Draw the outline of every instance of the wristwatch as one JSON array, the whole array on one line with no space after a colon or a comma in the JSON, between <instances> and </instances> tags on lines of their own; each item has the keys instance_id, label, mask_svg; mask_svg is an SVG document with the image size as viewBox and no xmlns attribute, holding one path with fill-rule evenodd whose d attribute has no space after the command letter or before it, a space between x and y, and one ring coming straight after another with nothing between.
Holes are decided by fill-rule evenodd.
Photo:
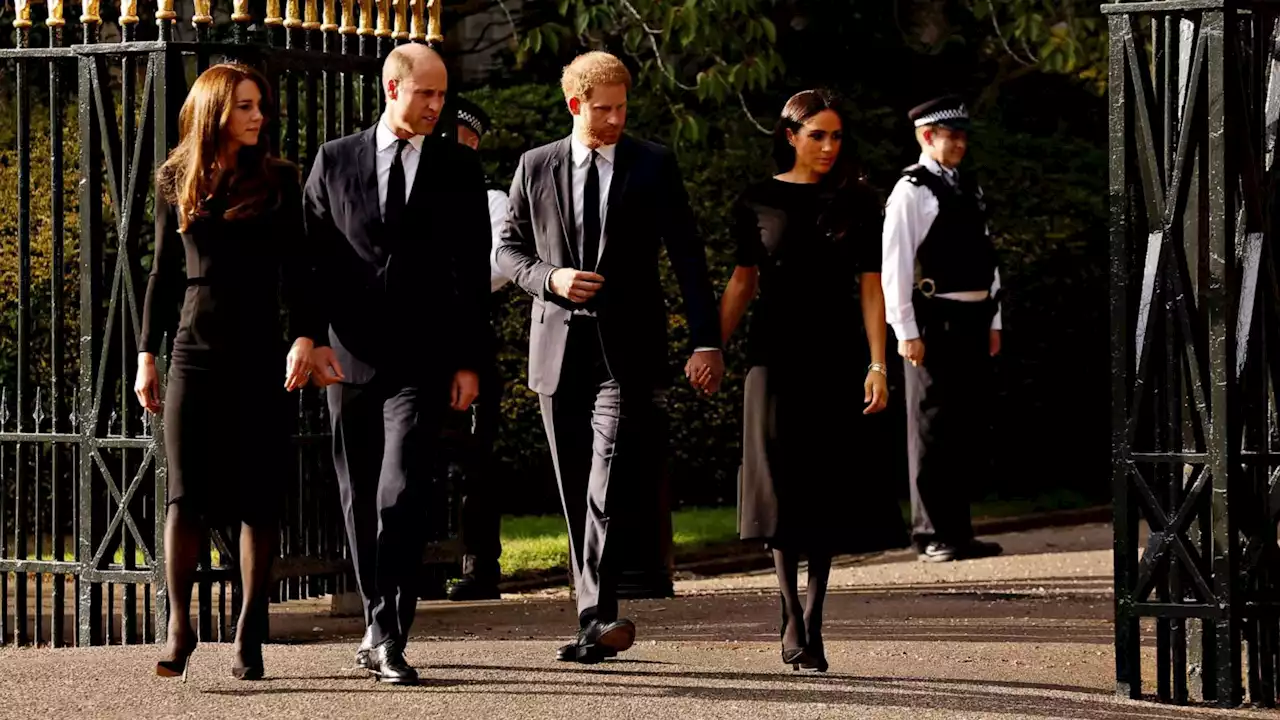
<instances>
[{"instance_id":1,"label":"wristwatch","mask_svg":"<svg viewBox=\"0 0 1280 720\"><path fill-rule=\"evenodd\" d=\"M884 364L880 363L871 363L868 368L868 372L876 372L887 377L887 373Z\"/></svg>"}]
</instances>

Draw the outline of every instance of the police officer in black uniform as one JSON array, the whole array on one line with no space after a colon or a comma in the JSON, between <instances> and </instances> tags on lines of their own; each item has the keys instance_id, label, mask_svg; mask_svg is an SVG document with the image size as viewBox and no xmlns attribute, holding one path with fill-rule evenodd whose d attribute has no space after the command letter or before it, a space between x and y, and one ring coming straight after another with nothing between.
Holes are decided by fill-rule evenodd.
<instances>
[{"instance_id":1,"label":"police officer in black uniform","mask_svg":"<svg viewBox=\"0 0 1280 720\"><path fill-rule=\"evenodd\" d=\"M962 100L953 95L926 102L908 112L921 150L918 163L905 169L887 202L883 236L882 280L888 324L893 328L904 363L908 458L913 516L913 538L920 561L939 562L996 555L1002 551L998 544L976 541L971 524L969 491L974 476L984 472L989 445L987 408L990 398L992 359L1000 351L1000 279L982 191L974 178L958 169L967 148L970 117Z\"/></svg>"},{"instance_id":2,"label":"police officer in black uniform","mask_svg":"<svg viewBox=\"0 0 1280 720\"><path fill-rule=\"evenodd\" d=\"M499 500L503 495L494 484L497 478L493 449L499 418L503 384L495 358L480 378L480 393L472 408L472 429L458 463L456 476L462 478L461 543L463 548L462 577L448 588L448 598L455 601L499 599L500 513ZM447 102L456 119L455 131L458 142L477 150L480 140L490 128L489 116L478 105L460 96L454 96ZM510 281L498 271L492 252L498 245L508 206L507 194L491 184L488 193L492 238L490 257L492 298Z\"/></svg>"}]
</instances>

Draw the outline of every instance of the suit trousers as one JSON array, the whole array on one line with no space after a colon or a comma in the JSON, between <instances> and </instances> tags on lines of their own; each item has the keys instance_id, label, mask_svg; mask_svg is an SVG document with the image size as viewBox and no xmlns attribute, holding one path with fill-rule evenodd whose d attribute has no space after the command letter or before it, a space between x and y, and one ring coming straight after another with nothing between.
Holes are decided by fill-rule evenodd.
<instances>
[{"instance_id":1,"label":"suit trousers","mask_svg":"<svg viewBox=\"0 0 1280 720\"><path fill-rule=\"evenodd\" d=\"M657 448L651 448L653 418L657 416L652 387L623 387L609 372L603 353L596 319L574 315L568 332L560 382L554 395L540 395L540 405L561 494L570 540L571 559L580 625L585 628L593 619L608 623L617 619L617 547L627 541L625 508L641 483L654 481L647 469Z\"/></svg>"},{"instance_id":2,"label":"suit trousers","mask_svg":"<svg viewBox=\"0 0 1280 720\"><path fill-rule=\"evenodd\" d=\"M438 444L439 429L447 406L448 383L442 381L429 385L404 384L378 375L366 385L338 384L329 386L327 395L332 425L334 459L349 546L367 623L375 646L389 639L406 642L414 617L417 599L417 584L425 541L426 499L431 479L432 460Z\"/></svg>"},{"instance_id":3,"label":"suit trousers","mask_svg":"<svg viewBox=\"0 0 1280 720\"><path fill-rule=\"evenodd\" d=\"M989 416L986 410L991 402L992 363L989 352L989 333L994 303L934 299L916 303L925 350L924 361L918 368L904 362L908 460L913 523L912 533L915 544L922 550L931 540L961 545L973 539L970 509L973 476L985 476L989 447Z\"/></svg>"},{"instance_id":4,"label":"suit trousers","mask_svg":"<svg viewBox=\"0 0 1280 720\"><path fill-rule=\"evenodd\" d=\"M501 510L499 502L505 493L495 484L498 476L493 450L500 418L502 390L502 382L495 369L484 374L480 381L481 393L471 410L471 431L464 444L461 460L463 484L461 496L461 525L460 538L463 550L463 574L486 580L498 581L499 574Z\"/></svg>"}]
</instances>

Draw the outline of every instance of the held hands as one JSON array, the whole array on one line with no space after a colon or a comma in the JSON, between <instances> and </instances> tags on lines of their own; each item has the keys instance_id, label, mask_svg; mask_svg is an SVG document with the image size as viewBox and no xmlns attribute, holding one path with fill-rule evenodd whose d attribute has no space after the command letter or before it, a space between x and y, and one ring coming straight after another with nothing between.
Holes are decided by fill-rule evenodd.
<instances>
[{"instance_id":1,"label":"held hands","mask_svg":"<svg viewBox=\"0 0 1280 720\"><path fill-rule=\"evenodd\" d=\"M695 388L707 394L711 394L717 392L723 379L724 371L723 357L721 352L716 350L695 351L685 365L685 372L691 383Z\"/></svg>"},{"instance_id":2,"label":"held hands","mask_svg":"<svg viewBox=\"0 0 1280 720\"><path fill-rule=\"evenodd\" d=\"M315 385L322 388L344 380L345 378L341 365L331 347L311 348L310 355L310 363L312 371L311 380Z\"/></svg>"},{"instance_id":3,"label":"held hands","mask_svg":"<svg viewBox=\"0 0 1280 720\"><path fill-rule=\"evenodd\" d=\"M881 369L872 369L868 371L864 384L864 402L868 403L864 411L864 416L880 412L886 408L888 399L887 378L883 370L883 364L877 363L872 366L879 365Z\"/></svg>"},{"instance_id":4,"label":"held hands","mask_svg":"<svg viewBox=\"0 0 1280 720\"><path fill-rule=\"evenodd\" d=\"M159 414L162 410L162 402L160 396L158 375L154 362L154 354L143 352L138 355L138 369L135 382L135 394L142 407L152 414Z\"/></svg>"},{"instance_id":5,"label":"held hands","mask_svg":"<svg viewBox=\"0 0 1280 720\"><path fill-rule=\"evenodd\" d=\"M550 277L550 285L552 292L559 296L576 303L584 303L593 297L600 289L604 281L603 276L590 272L578 270L571 268L563 268L553 271Z\"/></svg>"},{"instance_id":6,"label":"held hands","mask_svg":"<svg viewBox=\"0 0 1280 720\"><path fill-rule=\"evenodd\" d=\"M299 337L294 342L286 358L286 366L285 389L290 392L302 387L307 383L313 373L312 360L312 355L314 348L314 342L309 338Z\"/></svg>"},{"instance_id":7,"label":"held hands","mask_svg":"<svg viewBox=\"0 0 1280 720\"><path fill-rule=\"evenodd\" d=\"M456 372L453 381L451 393L451 408L458 411L466 411L478 395L479 385L478 377L475 372L463 369Z\"/></svg>"},{"instance_id":8,"label":"held hands","mask_svg":"<svg viewBox=\"0 0 1280 720\"><path fill-rule=\"evenodd\" d=\"M898 343L898 354L906 360L913 366L918 366L923 363L925 350L923 341L918 338L907 340L900 340Z\"/></svg>"}]
</instances>

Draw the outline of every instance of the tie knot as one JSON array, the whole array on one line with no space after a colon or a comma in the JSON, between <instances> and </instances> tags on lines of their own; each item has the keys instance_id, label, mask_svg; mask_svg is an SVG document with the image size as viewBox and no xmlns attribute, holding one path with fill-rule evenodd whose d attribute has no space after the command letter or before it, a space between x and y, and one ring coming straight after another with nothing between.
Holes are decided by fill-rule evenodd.
<instances>
[{"instance_id":1,"label":"tie knot","mask_svg":"<svg viewBox=\"0 0 1280 720\"><path fill-rule=\"evenodd\" d=\"M410 144L408 140L402 139L396 139L396 153L398 157L409 144Z\"/></svg>"},{"instance_id":2,"label":"tie knot","mask_svg":"<svg viewBox=\"0 0 1280 720\"><path fill-rule=\"evenodd\" d=\"M590 152L589 157L590 163L594 165L599 157L599 151L593 148Z\"/></svg>"}]
</instances>

